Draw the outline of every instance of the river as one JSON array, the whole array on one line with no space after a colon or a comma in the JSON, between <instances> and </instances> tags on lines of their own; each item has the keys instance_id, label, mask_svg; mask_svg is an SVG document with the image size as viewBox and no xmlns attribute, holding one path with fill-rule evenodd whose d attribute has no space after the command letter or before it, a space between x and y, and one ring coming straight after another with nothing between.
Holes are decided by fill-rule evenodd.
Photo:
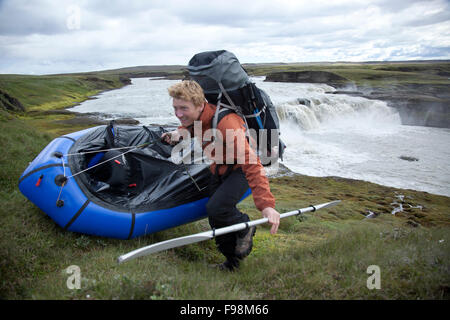
<instances>
[{"instance_id":1,"label":"river","mask_svg":"<svg viewBox=\"0 0 450 320\"><path fill-rule=\"evenodd\" d=\"M402 125L398 114L395 109L388 107L385 102L346 95L332 93L335 89L324 84L311 84L264 82L264 78L257 77L252 79L257 85L268 93L276 107L280 120L281 137L287 146L283 163L294 172L312 176L337 176L368 181L388 186L423 191L450 196L450 129ZM134 78L131 85L120 89L105 92L69 110L79 112L97 112L103 119L110 119L127 117L139 120L141 124L178 125L178 119L174 116L170 98L167 93L167 88L178 80L159 80L144 78Z\"/></svg>"}]
</instances>

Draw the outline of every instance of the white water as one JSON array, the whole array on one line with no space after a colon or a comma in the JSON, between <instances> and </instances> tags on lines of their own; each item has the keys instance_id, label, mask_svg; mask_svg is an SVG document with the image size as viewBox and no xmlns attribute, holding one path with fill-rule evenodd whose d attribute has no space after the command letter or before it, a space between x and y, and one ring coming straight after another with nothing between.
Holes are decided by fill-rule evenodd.
<instances>
[{"instance_id":1,"label":"white water","mask_svg":"<svg viewBox=\"0 0 450 320\"><path fill-rule=\"evenodd\" d=\"M369 181L389 186L418 190L450 196L450 130L446 129L401 125L398 113L383 102L338 94L329 94L336 90L328 85L263 82L263 78L253 78L257 85L268 93L276 106L281 122L281 136L287 147L283 163L295 172L313 176L338 176ZM179 81L165 80L150 80L141 78L132 80L133 84L118 90L109 91L99 95L97 99L87 101L70 110L80 112L99 112L106 118L132 117L144 124L178 125L178 121L173 112L167 90L170 85ZM420 161L404 161L399 156L415 157ZM304 100L299 103L298 98L310 100L310 106Z\"/></svg>"}]
</instances>

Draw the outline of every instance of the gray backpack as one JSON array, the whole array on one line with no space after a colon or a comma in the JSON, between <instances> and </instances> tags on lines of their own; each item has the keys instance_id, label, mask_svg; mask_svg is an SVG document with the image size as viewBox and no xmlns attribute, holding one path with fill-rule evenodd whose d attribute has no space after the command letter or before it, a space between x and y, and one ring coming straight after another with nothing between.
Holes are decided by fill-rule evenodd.
<instances>
[{"instance_id":1,"label":"gray backpack","mask_svg":"<svg viewBox=\"0 0 450 320\"><path fill-rule=\"evenodd\" d=\"M217 105L217 109L212 121L212 128L217 128L217 125L223 117L231 112L234 112L241 116L249 129L256 133L257 149L263 165L269 165L265 159L269 159L272 161L274 156L278 157L282 160L283 153L286 146L279 138L279 120L274 106L267 93L257 87L251 81L246 72L234 54L225 50L219 51L211 51L199 53L193 56L188 65L188 69L190 78L198 82L204 91L206 99L211 103Z\"/></svg>"}]
</instances>

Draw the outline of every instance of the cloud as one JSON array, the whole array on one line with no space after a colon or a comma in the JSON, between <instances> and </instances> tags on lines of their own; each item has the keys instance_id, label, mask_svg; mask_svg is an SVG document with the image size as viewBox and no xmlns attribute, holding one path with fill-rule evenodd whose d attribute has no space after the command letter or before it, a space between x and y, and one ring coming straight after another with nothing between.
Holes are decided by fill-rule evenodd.
<instances>
[{"instance_id":1,"label":"cloud","mask_svg":"<svg viewBox=\"0 0 450 320\"><path fill-rule=\"evenodd\" d=\"M35 6L33 2L27 1L19 1L2 1L0 4L0 35L14 35L18 36L36 33L43 34L54 34L63 31L65 27L63 17L58 10L45 10L46 6L43 2L43 6Z\"/></svg>"},{"instance_id":2,"label":"cloud","mask_svg":"<svg viewBox=\"0 0 450 320\"><path fill-rule=\"evenodd\" d=\"M41 73L72 72L155 64L186 64L195 53L208 50L226 49L235 53L242 62L271 62L350 61L408 59L450 59L450 53L447 49L450 45L450 12L447 1L381 0L289 1L285 0L273 1L264 0L254 1L236 0L222 1L198 0L194 1L158 0L149 1L53 0L5 0L0 2L0 73Z\"/></svg>"}]
</instances>

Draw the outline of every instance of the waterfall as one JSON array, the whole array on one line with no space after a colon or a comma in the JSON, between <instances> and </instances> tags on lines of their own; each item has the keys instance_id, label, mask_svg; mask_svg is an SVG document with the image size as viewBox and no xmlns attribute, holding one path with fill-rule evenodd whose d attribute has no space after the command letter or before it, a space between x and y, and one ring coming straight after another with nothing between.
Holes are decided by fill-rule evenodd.
<instances>
[{"instance_id":1,"label":"waterfall","mask_svg":"<svg viewBox=\"0 0 450 320\"><path fill-rule=\"evenodd\" d=\"M393 124L396 125L401 124L398 112L393 108L387 106L385 102L377 100L371 100L364 98L345 95L339 95L323 93L317 94L317 91L314 95L304 96L291 101L276 104L277 113L281 121L293 122L303 130L309 130L319 128L325 125L330 126L337 126L341 125L368 128L381 125Z\"/></svg>"},{"instance_id":2,"label":"waterfall","mask_svg":"<svg viewBox=\"0 0 450 320\"><path fill-rule=\"evenodd\" d=\"M387 126L397 126L401 124L400 117L396 109L387 106L385 102L378 100L372 100L361 97L352 96L344 94L334 94L335 88L325 84L264 82L265 77L253 77L252 79L258 87L266 91L269 95L276 108L278 116L283 125L296 126L303 131L307 131L315 129L332 128L359 128L363 130L375 130L380 127L384 128Z\"/></svg>"}]
</instances>

